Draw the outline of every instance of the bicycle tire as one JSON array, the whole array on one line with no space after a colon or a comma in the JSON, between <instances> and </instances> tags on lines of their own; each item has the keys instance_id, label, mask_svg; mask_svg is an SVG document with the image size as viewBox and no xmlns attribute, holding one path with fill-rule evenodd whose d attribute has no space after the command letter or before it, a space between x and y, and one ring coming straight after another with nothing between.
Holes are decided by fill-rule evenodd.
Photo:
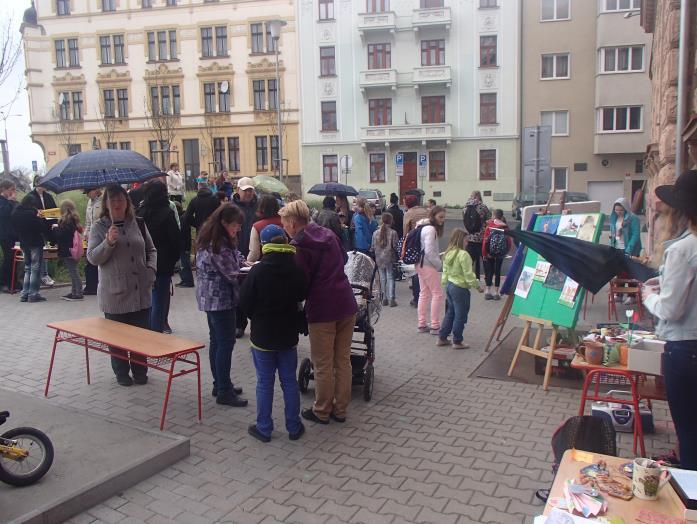
<instances>
[{"instance_id":1,"label":"bicycle tire","mask_svg":"<svg viewBox=\"0 0 697 524\"><path fill-rule=\"evenodd\" d=\"M51 467L54 457L54 451L52 443L49 437L44 433L37 429L29 427L19 427L10 430L1 435L4 439L19 439L22 437L27 437L38 442L43 449L43 456L36 467L26 474L19 475L5 468L2 457L0 457L0 480L8 484L19 487L29 485L35 483L45 475Z\"/></svg>"}]
</instances>

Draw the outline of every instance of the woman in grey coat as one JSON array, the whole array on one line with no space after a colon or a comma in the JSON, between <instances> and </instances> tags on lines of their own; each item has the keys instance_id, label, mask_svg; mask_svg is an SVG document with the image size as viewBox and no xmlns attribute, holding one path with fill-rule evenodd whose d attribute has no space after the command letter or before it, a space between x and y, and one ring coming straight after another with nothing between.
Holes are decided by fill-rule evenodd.
<instances>
[{"instance_id":1,"label":"woman in grey coat","mask_svg":"<svg viewBox=\"0 0 697 524\"><path fill-rule=\"evenodd\" d=\"M105 318L143 328L149 329L149 324L152 290L155 279L157 266L157 253L145 224L136 220L131 202L125 190L120 185L112 185L107 187L102 198L102 209L100 219L91 226L88 244L87 258L90 263L99 267L99 280L97 293L100 309L104 312ZM119 384L125 386L147 383L147 367L133 362L137 360L144 361L142 357L131 355L131 362L112 356L112 366ZM111 347L112 354L126 357L126 352ZM133 380L128 374L132 370Z\"/></svg>"}]
</instances>

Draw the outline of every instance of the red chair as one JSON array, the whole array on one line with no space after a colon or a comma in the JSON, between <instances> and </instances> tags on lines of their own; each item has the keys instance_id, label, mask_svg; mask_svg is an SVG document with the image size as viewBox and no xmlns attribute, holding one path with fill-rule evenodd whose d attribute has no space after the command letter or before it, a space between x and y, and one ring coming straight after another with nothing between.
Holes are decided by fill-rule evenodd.
<instances>
[{"instance_id":1,"label":"red chair","mask_svg":"<svg viewBox=\"0 0 697 524\"><path fill-rule=\"evenodd\" d=\"M617 295L624 295L635 299L635 305L631 306L638 312L639 320L643 320L644 315L642 297L642 284L639 280L629 279L615 278L610 281L610 287L608 297L608 320L611 321L614 314L614 320L618 320L616 300Z\"/></svg>"}]
</instances>

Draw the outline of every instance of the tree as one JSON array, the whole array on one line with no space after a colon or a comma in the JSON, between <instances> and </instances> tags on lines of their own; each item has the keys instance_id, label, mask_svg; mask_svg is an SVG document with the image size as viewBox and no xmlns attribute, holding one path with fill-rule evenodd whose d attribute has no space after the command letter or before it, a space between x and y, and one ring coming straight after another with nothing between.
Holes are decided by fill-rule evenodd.
<instances>
[{"instance_id":1,"label":"tree","mask_svg":"<svg viewBox=\"0 0 697 524\"><path fill-rule=\"evenodd\" d=\"M170 86L163 83L163 75L161 70L146 72L148 94L145 98L145 110L146 122L152 136L159 146L159 152L160 168L165 172L169 159L169 155L173 141L176 136L180 118L179 114L174 114L173 99L169 97L169 106L164 105L162 96L163 88L169 90ZM168 91L168 96L172 96Z\"/></svg>"},{"instance_id":2,"label":"tree","mask_svg":"<svg viewBox=\"0 0 697 524\"><path fill-rule=\"evenodd\" d=\"M207 165L213 165L213 169L211 174L216 174L223 167L216 163L214 154L215 148L215 137L216 139L225 116L213 113L206 113L204 116L204 125L201 129L201 134L206 148L202 151L202 156L207 159L211 159L207 163Z\"/></svg>"},{"instance_id":3,"label":"tree","mask_svg":"<svg viewBox=\"0 0 697 524\"><path fill-rule=\"evenodd\" d=\"M116 119L113 115L108 115L105 110L104 102L101 100L97 113L99 116L99 122L106 147L111 143L114 143L115 139L115 132L117 124Z\"/></svg>"},{"instance_id":4,"label":"tree","mask_svg":"<svg viewBox=\"0 0 697 524\"><path fill-rule=\"evenodd\" d=\"M52 113L53 118L56 122L56 134L58 135L60 144L64 147L67 156L74 154L73 148L77 143L77 135L81 125L80 121L69 118L70 115L65 115L54 109Z\"/></svg>"},{"instance_id":5,"label":"tree","mask_svg":"<svg viewBox=\"0 0 697 524\"><path fill-rule=\"evenodd\" d=\"M269 133L272 136L278 136L278 111L275 109L270 109L264 112L268 123ZM285 147L287 144L287 127L286 123L289 117L290 110L285 108L285 102L281 102L281 117L282 135L281 139ZM279 173L278 162L276 158L272 158L272 166L275 174L277 177ZM284 178L288 176L284 163Z\"/></svg>"},{"instance_id":6,"label":"tree","mask_svg":"<svg viewBox=\"0 0 697 524\"><path fill-rule=\"evenodd\" d=\"M11 16L6 18L4 23L0 28L0 88L2 88L6 82L14 73L14 69L19 59L21 51L21 36L14 26L14 21ZM21 82L18 88L18 93L21 86Z\"/></svg>"}]
</instances>

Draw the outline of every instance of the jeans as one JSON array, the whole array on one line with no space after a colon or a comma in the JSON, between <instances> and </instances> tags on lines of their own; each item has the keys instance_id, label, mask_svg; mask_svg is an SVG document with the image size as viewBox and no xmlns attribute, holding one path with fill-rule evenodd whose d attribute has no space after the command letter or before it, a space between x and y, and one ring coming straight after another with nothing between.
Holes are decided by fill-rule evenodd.
<instances>
[{"instance_id":1,"label":"jeans","mask_svg":"<svg viewBox=\"0 0 697 524\"><path fill-rule=\"evenodd\" d=\"M297 348L278 351L263 351L252 348L252 355L257 377L256 393L257 407L257 415L256 426L261 435L270 436L273 430L272 409L274 390L275 376L277 370L280 381L284 400L285 427L289 434L297 434L300 430L301 424L300 415L300 395L295 373L297 366Z\"/></svg>"},{"instance_id":2,"label":"jeans","mask_svg":"<svg viewBox=\"0 0 697 524\"><path fill-rule=\"evenodd\" d=\"M418 303L420 292L420 287L418 274L411 277L411 285L412 289L413 301L416 303Z\"/></svg>"},{"instance_id":3,"label":"jeans","mask_svg":"<svg viewBox=\"0 0 697 524\"><path fill-rule=\"evenodd\" d=\"M22 248L25 268L24 275L23 288L21 293L21 297L29 297L38 296L41 283L41 274L43 262L43 246L32 248Z\"/></svg>"},{"instance_id":4,"label":"jeans","mask_svg":"<svg viewBox=\"0 0 697 524\"><path fill-rule=\"evenodd\" d=\"M443 305L444 300L443 291L441 285L441 275L434 267L427 265L421 266L417 265L417 274L419 278L420 291L417 310L418 326L423 327L427 325L427 315L430 304L430 317L431 321L430 325L431 329L440 329L440 311Z\"/></svg>"},{"instance_id":5,"label":"jeans","mask_svg":"<svg viewBox=\"0 0 697 524\"><path fill-rule=\"evenodd\" d=\"M494 282L496 288L500 288L501 273L503 257L487 257L483 259L483 263L485 275L485 280L486 286L491 286Z\"/></svg>"},{"instance_id":6,"label":"jeans","mask_svg":"<svg viewBox=\"0 0 697 524\"><path fill-rule=\"evenodd\" d=\"M452 331L453 337L453 343L462 343L463 339L463 331L468 319L468 315L470 307L470 290L466 288L462 288L448 281L446 292L446 309L439 333L439 338L446 339Z\"/></svg>"},{"instance_id":7,"label":"jeans","mask_svg":"<svg viewBox=\"0 0 697 524\"><path fill-rule=\"evenodd\" d=\"M68 271L71 278L72 287L71 290L71 294L74 296L82 296L82 283L79 275L78 266L78 262L71 257L62 257L61 259Z\"/></svg>"},{"instance_id":8,"label":"jeans","mask_svg":"<svg viewBox=\"0 0 697 524\"><path fill-rule=\"evenodd\" d=\"M230 392L233 386L230 376L232 353L235 342L235 332L236 316L235 309L218 311L210 311L206 312L210 335L209 352L210 365L213 378L214 379L213 386L218 392L218 394Z\"/></svg>"},{"instance_id":9,"label":"jeans","mask_svg":"<svg viewBox=\"0 0 697 524\"><path fill-rule=\"evenodd\" d=\"M392 267L378 267L378 271L379 275L381 288L383 296L383 299L394 300L396 299L395 290L395 281L393 272Z\"/></svg>"},{"instance_id":10,"label":"jeans","mask_svg":"<svg viewBox=\"0 0 697 524\"><path fill-rule=\"evenodd\" d=\"M697 411L695 407L695 399L697 399L697 340L667 342L662 357L663 371L668 403L679 442L679 455L681 467L691 470L697 470Z\"/></svg>"},{"instance_id":11,"label":"jeans","mask_svg":"<svg viewBox=\"0 0 697 524\"><path fill-rule=\"evenodd\" d=\"M191 251L186 251L181 253L180 260L181 265L180 274L181 283L188 285L194 285L194 282L190 259L191 255Z\"/></svg>"},{"instance_id":12,"label":"jeans","mask_svg":"<svg viewBox=\"0 0 697 524\"><path fill-rule=\"evenodd\" d=\"M466 247L466 250L470 255L472 259L474 272L478 281L480 278L480 265L482 258L482 242L475 242L469 241Z\"/></svg>"},{"instance_id":13,"label":"jeans","mask_svg":"<svg viewBox=\"0 0 697 524\"><path fill-rule=\"evenodd\" d=\"M133 361L147 361L144 356L130 353L131 362L112 356L111 359L112 369L117 377L128 376L131 370L134 377L147 377L147 366L139 364ZM123 314L116 314L104 313L106 319L115 321L146 329L149 329L150 308ZM119 349L110 347L110 352L116 355L128 356L127 352Z\"/></svg>"},{"instance_id":14,"label":"jeans","mask_svg":"<svg viewBox=\"0 0 697 524\"><path fill-rule=\"evenodd\" d=\"M0 271L0 286L10 286L12 275L12 263L14 255L13 247L15 243L11 240L0 240L0 247L3 253L3 262Z\"/></svg>"},{"instance_id":15,"label":"jeans","mask_svg":"<svg viewBox=\"0 0 697 524\"><path fill-rule=\"evenodd\" d=\"M85 284L84 293L96 293L98 285L98 267L91 264L88 261L85 266Z\"/></svg>"},{"instance_id":16,"label":"jeans","mask_svg":"<svg viewBox=\"0 0 697 524\"><path fill-rule=\"evenodd\" d=\"M170 306L170 297L171 275L166 275L158 274L153 285L152 296L152 304L150 322L152 330L160 333L164 330Z\"/></svg>"}]
</instances>

